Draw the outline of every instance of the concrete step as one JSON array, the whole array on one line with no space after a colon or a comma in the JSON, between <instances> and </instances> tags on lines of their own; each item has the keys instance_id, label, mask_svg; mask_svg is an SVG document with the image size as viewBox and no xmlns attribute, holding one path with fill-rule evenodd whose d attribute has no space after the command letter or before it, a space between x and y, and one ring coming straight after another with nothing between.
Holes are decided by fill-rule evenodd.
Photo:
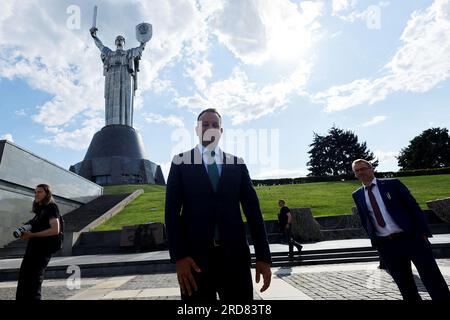
<instances>
[{"instance_id":1,"label":"concrete step","mask_svg":"<svg viewBox=\"0 0 450 320\"><path fill-rule=\"evenodd\" d=\"M358 248L347 248L316 250L306 250L300 255L295 255L293 259L289 259L287 251L281 252L274 252L272 256L273 260L272 267L287 267L307 265L319 265L349 263L368 262L379 261L378 253L370 247L360 247ZM133 259L129 260L109 261L101 256L95 259L89 258L84 262L80 261L75 263L79 266L84 277L95 277L112 276L136 274L149 274L156 273L175 272L175 265L171 263L169 259L137 260ZM71 262L63 263L62 264L48 267L46 273L46 278L61 278L65 279L68 277L67 270L68 266L74 263L71 257ZM433 253L436 258L450 258L450 243L438 243L432 245ZM19 268L5 268L0 271L0 281L12 281L17 280ZM255 255L252 253L252 266L255 267Z\"/></svg>"},{"instance_id":2,"label":"concrete step","mask_svg":"<svg viewBox=\"0 0 450 320\"><path fill-rule=\"evenodd\" d=\"M23 256L25 252L28 241L26 240L17 240L10 243L4 247L0 249L0 258L4 259L11 258L18 258L23 257Z\"/></svg>"},{"instance_id":3,"label":"concrete step","mask_svg":"<svg viewBox=\"0 0 450 320\"><path fill-rule=\"evenodd\" d=\"M296 266L315 265L332 264L351 263L372 262L379 261L379 256L373 256L371 257L353 257L343 258L335 259L337 258L329 259L303 259L300 257L295 257L291 260L289 259L285 259L281 261L276 261L272 263L272 267L291 267ZM252 263L252 267L255 267L256 263Z\"/></svg>"},{"instance_id":4,"label":"concrete step","mask_svg":"<svg viewBox=\"0 0 450 320\"><path fill-rule=\"evenodd\" d=\"M322 254L340 253L357 252L376 251L373 247L367 246L365 247L361 247L343 248L325 249L303 250L301 252L302 255L309 254L307 255ZM280 256L284 256L288 252L286 251L282 252L275 252L271 253L272 257ZM295 246L294 249L295 251Z\"/></svg>"},{"instance_id":5,"label":"concrete step","mask_svg":"<svg viewBox=\"0 0 450 320\"><path fill-rule=\"evenodd\" d=\"M371 257L378 256L378 253L375 249L370 251L358 251L354 252L350 251L335 253L314 253L300 252L294 251L295 256L302 260L320 260L325 259L323 260L334 259L354 258L365 257ZM281 261L286 260L287 252L285 256L273 256L271 261L277 262Z\"/></svg>"},{"instance_id":6,"label":"concrete step","mask_svg":"<svg viewBox=\"0 0 450 320\"><path fill-rule=\"evenodd\" d=\"M19 249L0 249L0 253L1 259L12 259L21 258L24 256L25 252L25 250Z\"/></svg>"},{"instance_id":7,"label":"concrete step","mask_svg":"<svg viewBox=\"0 0 450 320\"><path fill-rule=\"evenodd\" d=\"M350 228L348 229L338 229L330 230L332 229L325 230L321 230L322 235L323 237L323 241L339 240L350 239L358 239L365 238L367 237L367 233L365 232L363 228Z\"/></svg>"},{"instance_id":8,"label":"concrete step","mask_svg":"<svg viewBox=\"0 0 450 320\"><path fill-rule=\"evenodd\" d=\"M12 242L5 246L4 248L26 248L28 241L29 240L20 240L20 239Z\"/></svg>"},{"instance_id":9,"label":"concrete step","mask_svg":"<svg viewBox=\"0 0 450 320\"><path fill-rule=\"evenodd\" d=\"M124 247L111 247L89 246L77 246L75 247L74 247L72 252L74 257L75 256L89 255L108 254L117 254L138 253L136 250L130 248Z\"/></svg>"},{"instance_id":10,"label":"concrete step","mask_svg":"<svg viewBox=\"0 0 450 320\"><path fill-rule=\"evenodd\" d=\"M324 250L317 250L303 251L299 254L294 250L294 258L290 259L287 252L278 252L272 254L273 267L282 266L311 265L328 264L350 263L376 261L380 259L377 251L370 247L362 247L360 248L347 248ZM433 254L435 258L450 258L450 243L441 243L439 244L433 244L432 247ZM252 265L254 265L256 260L254 255L252 255Z\"/></svg>"},{"instance_id":11,"label":"concrete step","mask_svg":"<svg viewBox=\"0 0 450 320\"><path fill-rule=\"evenodd\" d=\"M439 224L430 224L429 227L433 235L434 234L446 234L450 233L450 224L445 223L441 223Z\"/></svg>"}]
</instances>

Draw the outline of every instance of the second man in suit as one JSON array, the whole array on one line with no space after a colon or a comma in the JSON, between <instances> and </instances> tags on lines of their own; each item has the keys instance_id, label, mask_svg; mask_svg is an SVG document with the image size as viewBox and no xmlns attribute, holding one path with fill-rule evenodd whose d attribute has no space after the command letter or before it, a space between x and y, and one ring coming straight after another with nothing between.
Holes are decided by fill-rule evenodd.
<instances>
[{"instance_id":1,"label":"second man in suit","mask_svg":"<svg viewBox=\"0 0 450 320\"><path fill-rule=\"evenodd\" d=\"M450 301L450 293L446 283L433 256L430 243L427 238L432 236L423 212L405 185L399 179L376 179L371 163L363 159L353 161L352 168L356 177L364 184L352 194L363 226L367 232L372 243L378 250L380 256L397 285L402 295L404 300L413 301L421 300L414 278L411 267L411 261L415 265L422 281L433 300L445 300Z\"/></svg>"},{"instance_id":2,"label":"second man in suit","mask_svg":"<svg viewBox=\"0 0 450 320\"><path fill-rule=\"evenodd\" d=\"M261 292L269 287L271 279L271 272L270 268L271 258L267 236L258 198L253 186L246 166L241 159L224 152L217 146L223 130L221 115L214 109L206 109L199 114L196 130L200 143L193 149L174 157L168 178L166 193L165 220L171 260L176 263L177 276L181 291L182 300L190 302L216 301L216 293L223 301L248 301L253 299L253 290L250 253L240 206L245 214L254 245L256 258L256 282L258 283L262 274L264 283Z\"/></svg>"}]
</instances>

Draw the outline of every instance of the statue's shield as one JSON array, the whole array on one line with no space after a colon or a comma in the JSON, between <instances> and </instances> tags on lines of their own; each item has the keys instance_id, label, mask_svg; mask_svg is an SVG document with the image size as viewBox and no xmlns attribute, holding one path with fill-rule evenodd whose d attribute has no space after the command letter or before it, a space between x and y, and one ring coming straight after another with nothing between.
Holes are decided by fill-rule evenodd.
<instances>
[{"instance_id":1,"label":"statue's shield","mask_svg":"<svg viewBox=\"0 0 450 320\"><path fill-rule=\"evenodd\" d=\"M148 23L141 23L136 26L136 37L137 41L141 43L145 43L149 41L151 39L152 35L152 25Z\"/></svg>"}]
</instances>

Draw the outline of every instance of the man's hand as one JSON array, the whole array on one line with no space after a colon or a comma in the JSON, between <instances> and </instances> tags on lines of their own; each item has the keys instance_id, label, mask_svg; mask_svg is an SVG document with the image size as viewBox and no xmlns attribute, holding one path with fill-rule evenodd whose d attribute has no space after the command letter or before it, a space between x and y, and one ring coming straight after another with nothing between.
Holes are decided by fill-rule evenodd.
<instances>
[{"instance_id":1,"label":"man's hand","mask_svg":"<svg viewBox=\"0 0 450 320\"><path fill-rule=\"evenodd\" d=\"M266 262L260 261L256 261L256 283L259 283L260 279L260 275L262 274L263 278L263 286L259 292L263 292L270 286L272 273L271 272L270 265Z\"/></svg>"},{"instance_id":2,"label":"man's hand","mask_svg":"<svg viewBox=\"0 0 450 320\"><path fill-rule=\"evenodd\" d=\"M90 30L91 36L94 37L96 36L96 32L99 30L95 27L91 27Z\"/></svg>"},{"instance_id":3,"label":"man's hand","mask_svg":"<svg viewBox=\"0 0 450 320\"><path fill-rule=\"evenodd\" d=\"M290 224L288 224L290 223L286 224L285 228L287 231L290 227Z\"/></svg>"},{"instance_id":4,"label":"man's hand","mask_svg":"<svg viewBox=\"0 0 450 320\"><path fill-rule=\"evenodd\" d=\"M33 234L31 232L27 231L26 231L24 232L23 232L20 238L23 240L27 240L33 237Z\"/></svg>"},{"instance_id":5,"label":"man's hand","mask_svg":"<svg viewBox=\"0 0 450 320\"><path fill-rule=\"evenodd\" d=\"M192 268L196 272L201 272L200 268L199 268L191 257L186 257L176 261L176 269L178 281L182 292L185 295L191 296L193 290L196 291L198 289L194 278L192 274Z\"/></svg>"}]
</instances>

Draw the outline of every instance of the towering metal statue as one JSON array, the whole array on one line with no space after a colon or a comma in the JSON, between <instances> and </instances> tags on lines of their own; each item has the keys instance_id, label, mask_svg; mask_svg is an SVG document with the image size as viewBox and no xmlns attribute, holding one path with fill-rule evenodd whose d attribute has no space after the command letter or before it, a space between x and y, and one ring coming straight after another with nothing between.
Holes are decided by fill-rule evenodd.
<instances>
[{"instance_id":1,"label":"towering metal statue","mask_svg":"<svg viewBox=\"0 0 450 320\"><path fill-rule=\"evenodd\" d=\"M105 85L105 114L106 122L104 127L99 131L95 133L83 160L71 166L69 170L100 185L141 184L166 184L160 165L149 160L147 155L142 137L133 126L133 99L137 86L137 77L139 70L139 62L146 43L152 38L152 25L147 23L141 23L136 26L136 39L140 43L140 47L124 50L125 40L123 36L117 36L115 42L117 49L114 51L104 46L96 34L98 30L96 26L97 14L97 8L95 5L93 23L90 32L96 45L100 50L104 67Z\"/></svg>"},{"instance_id":2,"label":"towering metal statue","mask_svg":"<svg viewBox=\"0 0 450 320\"><path fill-rule=\"evenodd\" d=\"M97 36L96 17L97 19L97 8L95 5L94 12L93 25L90 31L92 37L96 45L101 52L101 57L104 66L105 86L104 92L105 102L105 121L106 125L120 124L121 125L133 126L133 104L135 92L137 89L137 74L139 71L139 62L146 44L152 37L152 25L147 23L142 23L136 26L136 39L140 42L140 46L126 50L124 49L125 43L125 39L122 35L117 36L115 40L116 50L114 51L104 45Z\"/></svg>"}]
</instances>

